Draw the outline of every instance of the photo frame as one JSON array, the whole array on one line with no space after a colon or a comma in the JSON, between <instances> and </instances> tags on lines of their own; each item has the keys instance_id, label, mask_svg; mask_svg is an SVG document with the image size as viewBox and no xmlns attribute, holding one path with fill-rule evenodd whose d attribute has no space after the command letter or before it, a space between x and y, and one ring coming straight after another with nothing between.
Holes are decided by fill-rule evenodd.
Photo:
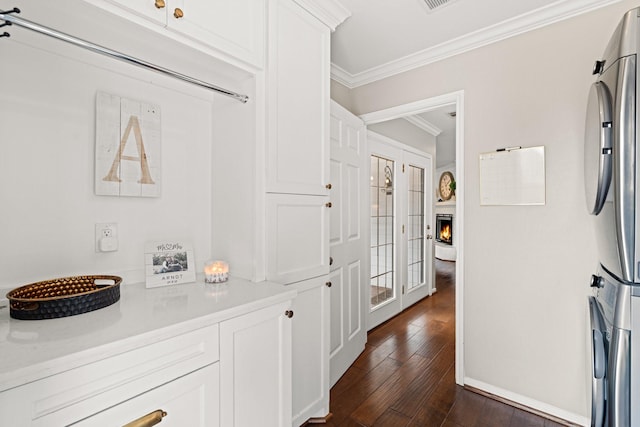
<instances>
[{"instance_id":1,"label":"photo frame","mask_svg":"<svg viewBox=\"0 0 640 427\"><path fill-rule=\"evenodd\" d=\"M196 269L193 248L190 243L172 240L157 241L145 243L145 259L146 287L151 288L192 282L196 282Z\"/></svg>"}]
</instances>

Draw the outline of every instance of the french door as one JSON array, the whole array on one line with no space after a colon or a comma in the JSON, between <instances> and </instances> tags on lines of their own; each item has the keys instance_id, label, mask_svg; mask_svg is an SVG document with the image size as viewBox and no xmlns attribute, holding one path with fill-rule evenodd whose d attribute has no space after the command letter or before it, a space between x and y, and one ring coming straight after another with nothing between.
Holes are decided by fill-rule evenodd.
<instances>
[{"instance_id":1,"label":"french door","mask_svg":"<svg viewBox=\"0 0 640 427\"><path fill-rule=\"evenodd\" d=\"M431 293L433 280L432 209L433 204L432 175L432 161L429 155L422 155L405 150L374 133L369 133L368 138L371 152L370 159L370 308L368 329L375 327Z\"/></svg>"}]
</instances>

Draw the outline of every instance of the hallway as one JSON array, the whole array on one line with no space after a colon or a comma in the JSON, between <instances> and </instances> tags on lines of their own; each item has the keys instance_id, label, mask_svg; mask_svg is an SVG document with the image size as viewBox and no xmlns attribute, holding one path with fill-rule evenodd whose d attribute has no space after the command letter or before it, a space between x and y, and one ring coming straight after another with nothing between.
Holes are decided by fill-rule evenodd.
<instances>
[{"instance_id":1,"label":"hallway","mask_svg":"<svg viewBox=\"0 0 640 427\"><path fill-rule=\"evenodd\" d=\"M373 426L390 427L402 426L423 427L438 426L461 427L554 427L560 424L469 391L455 384L454 354L455 348L455 262L436 260L436 283L437 291L433 296L426 298L369 332L365 350L331 390L331 410L333 416L326 425L333 427L369 427Z\"/></svg>"}]
</instances>

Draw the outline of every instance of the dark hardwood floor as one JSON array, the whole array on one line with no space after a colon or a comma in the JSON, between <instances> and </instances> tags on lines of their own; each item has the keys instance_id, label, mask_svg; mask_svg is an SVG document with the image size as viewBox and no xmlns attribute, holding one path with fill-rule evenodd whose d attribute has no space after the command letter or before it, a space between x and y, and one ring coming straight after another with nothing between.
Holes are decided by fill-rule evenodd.
<instances>
[{"instance_id":1,"label":"dark hardwood floor","mask_svg":"<svg viewBox=\"0 0 640 427\"><path fill-rule=\"evenodd\" d=\"M455 384L454 360L455 342L455 263L436 260L436 294L426 298L369 332L365 350L331 390L330 403L333 416L326 425L331 427L370 426L393 427L398 426L515 427L540 426L549 427L562 425L465 389Z\"/></svg>"}]
</instances>

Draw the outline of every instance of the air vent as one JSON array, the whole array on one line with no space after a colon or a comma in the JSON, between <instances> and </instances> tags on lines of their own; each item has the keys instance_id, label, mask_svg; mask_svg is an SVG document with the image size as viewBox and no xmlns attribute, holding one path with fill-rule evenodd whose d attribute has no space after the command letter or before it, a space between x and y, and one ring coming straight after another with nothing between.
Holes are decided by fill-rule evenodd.
<instances>
[{"instance_id":1,"label":"air vent","mask_svg":"<svg viewBox=\"0 0 640 427\"><path fill-rule=\"evenodd\" d=\"M433 11L443 6L453 2L454 0L423 0L425 5L427 6L428 11Z\"/></svg>"}]
</instances>

